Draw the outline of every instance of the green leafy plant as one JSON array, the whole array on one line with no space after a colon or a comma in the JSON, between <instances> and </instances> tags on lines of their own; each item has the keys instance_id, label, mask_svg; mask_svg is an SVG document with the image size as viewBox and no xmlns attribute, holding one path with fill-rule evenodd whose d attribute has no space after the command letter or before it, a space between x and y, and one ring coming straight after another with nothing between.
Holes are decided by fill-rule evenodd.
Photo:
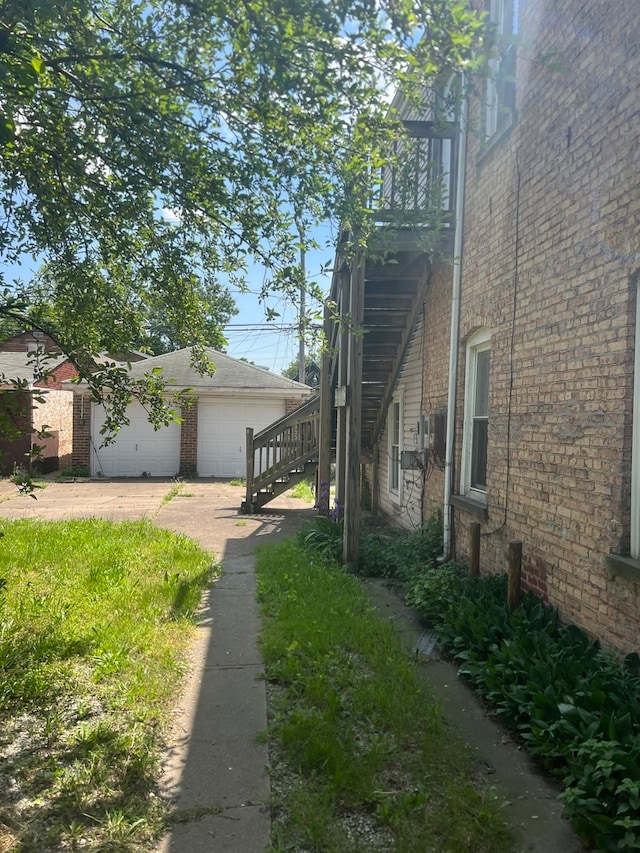
<instances>
[{"instance_id":1,"label":"green leafy plant","mask_svg":"<svg viewBox=\"0 0 640 853\"><path fill-rule=\"evenodd\" d=\"M563 781L565 807L577 831L600 851L639 849L638 788L640 776L640 658L634 653L623 659L601 647L576 626L561 624L557 612L530 592L524 594L520 607L511 614L506 604L506 577L497 575L472 579L452 565L424 571L409 590L407 599L433 626L443 647L460 663L460 672L503 721L518 731L534 758Z\"/></svg>"},{"instance_id":2,"label":"green leafy plant","mask_svg":"<svg viewBox=\"0 0 640 853\"><path fill-rule=\"evenodd\" d=\"M84 478L90 476L90 470L88 466L84 465L73 465L59 471L59 479L63 480L67 479Z\"/></svg>"},{"instance_id":3,"label":"green leafy plant","mask_svg":"<svg viewBox=\"0 0 640 853\"><path fill-rule=\"evenodd\" d=\"M341 561L344 526L343 520L335 520L329 516L319 515L303 526L297 534L298 541L306 548L319 554L337 561Z\"/></svg>"}]
</instances>

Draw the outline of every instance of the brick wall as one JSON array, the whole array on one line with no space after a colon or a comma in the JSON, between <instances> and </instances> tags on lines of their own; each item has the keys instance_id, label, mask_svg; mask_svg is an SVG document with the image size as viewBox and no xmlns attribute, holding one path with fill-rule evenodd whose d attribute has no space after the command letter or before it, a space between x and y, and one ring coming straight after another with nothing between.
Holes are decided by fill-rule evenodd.
<instances>
[{"instance_id":1,"label":"brick wall","mask_svg":"<svg viewBox=\"0 0 640 853\"><path fill-rule=\"evenodd\" d=\"M71 461L73 467L82 467L90 468L91 458L91 396L87 394L76 394L73 399L73 447Z\"/></svg>"},{"instance_id":2,"label":"brick wall","mask_svg":"<svg viewBox=\"0 0 640 853\"><path fill-rule=\"evenodd\" d=\"M424 398L423 413L429 415L444 415L446 419L451 312L451 292L452 268L450 264L441 262L434 267L425 303L424 358L423 394ZM425 490L424 516L426 520L442 510L444 490L444 459L430 454L428 458L428 466Z\"/></svg>"},{"instance_id":3,"label":"brick wall","mask_svg":"<svg viewBox=\"0 0 640 853\"><path fill-rule=\"evenodd\" d=\"M198 402L195 398L187 404L183 404L181 413L182 419L180 441L180 467L179 472L180 476L192 478L198 475L197 461L198 439Z\"/></svg>"},{"instance_id":4,"label":"brick wall","mask_svg":"<svg viewBox=\"0 0 640 853\"><path fill-rule=\"evenodd\" d=\"M466 340L480 326L492 329L488 477L488 519L483 524L481 563L484 571L505 569L507 541L515 537L523 542L524 581L559 607L562 616L624 649L637 648L640 623L640 587L631 581L612 578L603 567L604 556L628 548L635 292L640 265L640 108L637 84L640 74L640 17L634 0L558 0L521 5L516 88L517 119L507 134L486 152L477 132L470 135L467 169L456 466L459 473ZM469 514L456 510L456 553L466 555ZM484 110L478 98L471 101L471 127L480 128ZM539 60L553 53L554 63Z\"/></svg>"},{"instance_id":5,"label":"brick wall","mask_svg":"<svg viewBox=\"0 0 640 853\"><path fill-rule=\"evenodd\" d=\"M311 394L303 397L289 398L285 399L285 416L290 414L298 408L304 403L308 400Z\"/></svg>"},{"instance_id":6,"label":"brick wall","mask_svg":"<svg viewBox=\"0 0 640 853\"><path fill-rule=\"evenodd\" d=\"M31 346L35 344L48 352L60 352L59 348L52 338L45 334L32 331L25 331L0 342L0 352L27 352Z\"/></svg>"}]
</instances>

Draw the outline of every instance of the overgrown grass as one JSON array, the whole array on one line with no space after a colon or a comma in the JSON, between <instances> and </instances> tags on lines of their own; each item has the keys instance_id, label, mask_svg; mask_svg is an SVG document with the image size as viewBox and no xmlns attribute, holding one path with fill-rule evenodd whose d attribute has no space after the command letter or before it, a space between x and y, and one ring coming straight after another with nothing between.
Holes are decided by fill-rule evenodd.
<instances>
[{"instance_id":1,"label":"overgrown grass","mask_svg":"<svg viewBox=\"0 0 640 853\"><path fill-rule=\"evenodd\" d=\"M125 851L148 849L166 821L154 785L162 728L183 668L183 654L192 633L194 612L213 572L210 557L190 539L153 528L149 522L116 524L94 519L53 523L27 520L1 522L0 577L5 581L0 597L0 752L4 772L0 779L0 839L8 850L29 853L70 850Z\"/></svg>"},{"instance_id":2,"label":"overgrown grass","mask_svg":"<svg viewBox=\"0 0 640 853\"><path fill-rule=\"evenodd\" d=\"M390 623L377 616L357 580L344 574L338 566L308 551L299 542L289 541L258 550L258 588L264 619L261 643L271 695L270 746L272 766L273 818L271 851L307 850L328 853L362 853L381 849L410 853L477 853L512 850L511 838L491 799L473 785L467 753L443 723L440 707L417 678L412 665Z\"/></svg>"},{"instance_id":3,"label":"overgrown grass","mask_svg":"<svg viewBox=\"0 0 640 853\"><path fill-rule=\"evenodd\" d=\"M297 499L303 500L308 503L313 503L315 500L315 493L312 480L302 480L294 485L289 491L290 496Z\"/></svg>"}]
</instances>

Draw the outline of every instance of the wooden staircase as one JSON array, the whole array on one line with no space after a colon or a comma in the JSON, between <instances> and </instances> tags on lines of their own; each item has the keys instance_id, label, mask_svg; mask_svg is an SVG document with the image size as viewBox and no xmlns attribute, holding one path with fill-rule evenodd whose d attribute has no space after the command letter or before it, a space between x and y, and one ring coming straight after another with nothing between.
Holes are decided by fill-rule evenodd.
<instances>
[{"instance_id":1,"label":"wooden staircase","mask_svg":"<svg viewBox=\"0 0 640 853\"><path fill-rule=\"evenodd\" d=\"M242 514L258 513L264 505L300 481L316 474L318 458L320 403L317 394L292 412L255 435L252 428L247 428L247 458L246 495L241 507Z\"/></svg>"}]
</instances>

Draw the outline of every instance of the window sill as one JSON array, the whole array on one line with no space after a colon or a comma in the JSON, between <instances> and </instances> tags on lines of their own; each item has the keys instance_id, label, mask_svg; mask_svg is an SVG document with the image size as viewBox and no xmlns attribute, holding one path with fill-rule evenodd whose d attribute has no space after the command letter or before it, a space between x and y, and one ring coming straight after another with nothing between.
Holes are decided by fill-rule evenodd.
<instances>
[{"instance_id":1,"label":"window sill","mask_svg":"<svg viewBox=\"0 0 640 853\"><path fill-rule=\"evenodd\" d=\"M512 113L511 121L485 141L479 154L476 159L476 167L480 168L486 161L490 160L493 153L505 139L509 137L516 123L516 116Z\"/></svg>"},{"instance_id":2,"label":"window sill","mask_svg":"<svg viewBox=\"0 0 640 853\"><path fill-rule=\"evenodd\" d=\"M488 519L488 510L486 502L464 495L451 495L450 501L451 505L468 513L484 520Z\"/></svg>"},{"instance_id":3,"label":"window sill","mask_svg":"<svg viewBox=\"0 0 640 853\"><path fill-rule=\"evenodd\" d=\"M616 554L610 554L604 558L604 565L609 574L613 577L620 577L640 585L640 559Z\"/></svg>"}]
</instances>

